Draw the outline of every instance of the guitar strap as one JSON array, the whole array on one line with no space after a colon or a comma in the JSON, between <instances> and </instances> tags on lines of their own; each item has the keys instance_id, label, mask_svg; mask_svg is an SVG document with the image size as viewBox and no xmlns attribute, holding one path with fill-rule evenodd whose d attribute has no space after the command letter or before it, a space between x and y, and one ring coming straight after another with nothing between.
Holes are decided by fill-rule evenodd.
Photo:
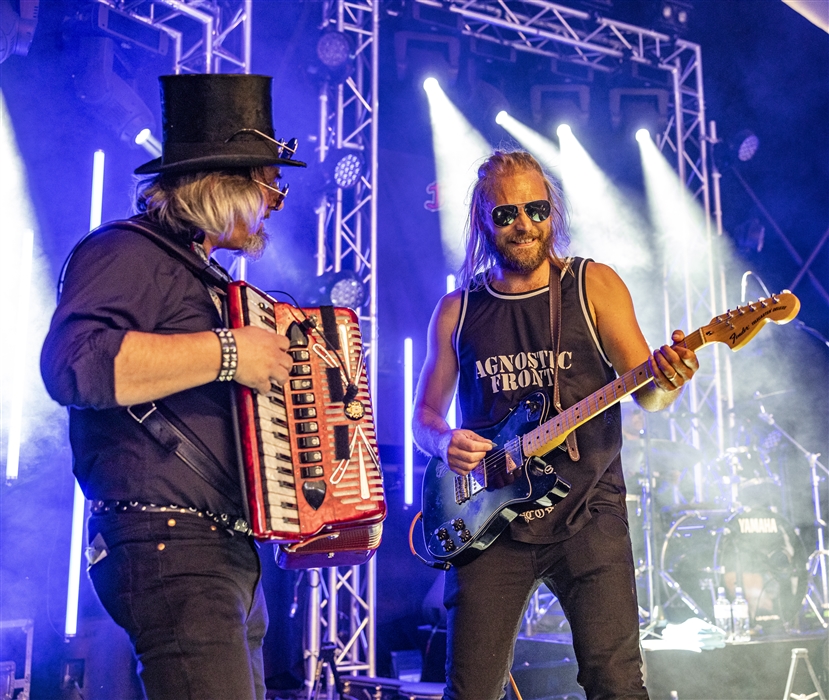
<instances>
[{"instance_id":1,"label":"guitar strap","mask_svg":"<svg viewBox=\"0 0 829 700\"><path fill-rule=\"evenodd\" d=\"M560 399L558 374L560 369L558 359L560 350L562 305L561 298L561 272L551 263L548 289L549 295L550 325L552 346L555 351L553 400L555 408L560 414L563 410ZM575 462L580 461L580 455L577 444L575 431L571 431L566 438L566 446L570 459Z\"/></svg>"}]
</instances>

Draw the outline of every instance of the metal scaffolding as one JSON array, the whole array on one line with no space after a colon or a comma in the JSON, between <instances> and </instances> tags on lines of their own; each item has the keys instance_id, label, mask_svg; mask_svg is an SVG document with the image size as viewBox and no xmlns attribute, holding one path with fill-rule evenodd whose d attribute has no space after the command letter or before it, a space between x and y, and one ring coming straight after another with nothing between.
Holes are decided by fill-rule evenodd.
<instances>
[{"instance_id":1,"label":"metal scaffolding","mask_svg":"<svg viewBox=\"0 0 829 700\"><path fill-rule=\"evenodd\" d=\"M100 4L108 6L128 16L132 19L162 31L169 36L173 47L173 69L176 74L187 73L249 73L251 60L251 16L252 0L223 1L210 0L96 0Z\"/></svg>"},{"instance_id":2,"label":"metal scaffolding","mask_svg":"<svg viewBox=\"0 0 829 700\"><path fill-rule=\"evenodd\" d=\"M374 416L378 415L376 403L377 371L377 283L376 279L378 132L379 36L379 0L327 0L323 3L322 34L334 32L344 38L349 48L349 67L337 76L325 75L319 93L318 161L322 171L331 170L334 159L349 153L357 155L363 169L353 187L342 187L333 182L323 194L317 209L317 275L332 277L345 271L353 272L367 293L359 313L370 385L374 393ZM321 642L334 645L334 662L339 673L376 675L375 641L376 563L372 558L367 565L311 571L306 644L306 682L311 682L319 672ZM332 673L328 670L328 693L332 691Z\"/></svg>"}]
</instances>

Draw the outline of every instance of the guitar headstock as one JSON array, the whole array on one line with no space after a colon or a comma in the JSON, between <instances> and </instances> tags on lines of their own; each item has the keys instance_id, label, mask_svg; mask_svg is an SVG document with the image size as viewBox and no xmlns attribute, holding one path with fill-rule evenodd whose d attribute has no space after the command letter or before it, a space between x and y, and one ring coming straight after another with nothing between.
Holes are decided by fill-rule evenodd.
<instances>
[{"instance_id":1,"label":"guitar headstock","mask_svg":"<svg viewBox=\"0 0 829 700\"><path fill-rule=\"evenodd\" d=\"M788 290L767 298L761 298L718 316L700 330L704 343L721 342L728 344L732 350L737 350L749 342L768 321L781 325L787 323L796 317L800 308L799 299Z\"/></svg>"}]
</instances>

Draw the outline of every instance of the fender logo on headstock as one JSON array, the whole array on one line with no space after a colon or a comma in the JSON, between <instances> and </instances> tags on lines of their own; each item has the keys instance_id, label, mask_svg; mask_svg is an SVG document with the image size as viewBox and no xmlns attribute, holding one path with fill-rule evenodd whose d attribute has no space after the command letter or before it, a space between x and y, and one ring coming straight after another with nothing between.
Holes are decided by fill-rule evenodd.
<instances>
[{"instance_id":1,"label":"fender logo on headstock","mask_svg":"<svg viewBox=\"0 0 829 700\"><path fill-rule=\"evenodd\" d=\"M742 330L738 333L731 333L729 337L732 343L736 343L738 339L748 331L748 326L742 328Z\"/></svg>"}]
</instances>

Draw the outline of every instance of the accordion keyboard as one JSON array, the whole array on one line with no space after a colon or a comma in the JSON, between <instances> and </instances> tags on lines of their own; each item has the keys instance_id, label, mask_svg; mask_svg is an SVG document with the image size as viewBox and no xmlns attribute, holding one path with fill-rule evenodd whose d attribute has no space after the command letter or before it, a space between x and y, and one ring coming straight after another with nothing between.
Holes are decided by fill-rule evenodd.
<instances>
[{"instance_id":1,"label":"accordion keyboard","mask_svg":"<svg viewBox=\"0 0 829 700\"><path fill-rule=\"evenodd\" d=\"M322 533L383 521L386 507L373 416L359 326L355 313L349 309L328 307L302 309L276 301L243 281L230 284L231 327L250 325L274 330L289 337L293 362L289 381L282 387L273 385L266 395L237 385L238 415L248 504L254 533L258 538L295 542Z\"/></svg>"}]
</instances>

